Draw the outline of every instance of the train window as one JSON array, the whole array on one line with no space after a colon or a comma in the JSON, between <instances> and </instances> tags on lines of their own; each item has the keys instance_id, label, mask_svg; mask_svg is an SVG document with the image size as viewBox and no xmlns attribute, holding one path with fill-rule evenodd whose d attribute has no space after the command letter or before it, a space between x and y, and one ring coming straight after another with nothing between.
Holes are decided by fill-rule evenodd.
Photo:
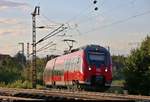
<instances>
[{"instance_id":1,"label":"train window","mask_svg":"<svg viewBox=\"0 0 150 102\"><path fill-rule=\"evenodd\" d=\"M64 70L68 70L69 66L69 63L67 59L66 58L64 66Z\"/></svg>"},{"instance_id":2,"label":"train window","mask_svg":"<svg viewBox=\"0 0 150 102\"><path fill-rule=\"evenodd\" d=\"M80 61L80 57L78 57L77 59L77 63L78 65Z\"/></svg>"},{"instance_id":3,"label":"train window","mask_svg":"<svg viewBox=\"0 0 150 102\"><path fill-rule=\"evenodd\" d=\"M81 61L80 57L74 57L76 58L69 59L65 61L64 68L65 70L72 71L79 70L80 69Z\"/></svg>"},{"instance_id":4,"label":"train window","mask_svg":"<svg viewBox=\"0 0 150 102\"><path fill-rule=\"evenodd\" d=\"M75 58L73 58L72 61L72 69L75 70Z\"/></svg>"},{"instance_id":5,"label":"train window","mask_svg":"<svg viewBox=\"0 0 150 102\"><path fill-rule=\"evenodd\" d=\"M70 59L70 71L74 70L73 69L73 59Z\"/></svg>"},{"instance_id":6,"label":"train window","mask_svg":"<svg viewBox=\"0 0 150 102\"><path fill-rule=\"evenodd\" d=\"M89 56L90 60L100 61L104 61L105 59L105 55L103 54L96 55L98 54L94 55L96 54L90 54Z\"/></svg>"},{"instance_id":7,"label":"train window","mask_svg":"<svg viewBox=\"0 0 150 102\"><path fill-rule=\"evenodd\" d=\"M79 57L77 57L77 69L80 70L81 64L81 58Z\"/></svg>"},{"instance_id":8,"label":"train window","mask_svg":"<svg viewBox=\"0 0 150 102\"><path fill-rule=\"evenodd\" d=\"M100 65L106 65L106 61L107 57L106 59L106 53L102 52L88 52L88 60L89 62L88 63L92 65L96 65L97 69Z\"/></svg>"}]
</instances>

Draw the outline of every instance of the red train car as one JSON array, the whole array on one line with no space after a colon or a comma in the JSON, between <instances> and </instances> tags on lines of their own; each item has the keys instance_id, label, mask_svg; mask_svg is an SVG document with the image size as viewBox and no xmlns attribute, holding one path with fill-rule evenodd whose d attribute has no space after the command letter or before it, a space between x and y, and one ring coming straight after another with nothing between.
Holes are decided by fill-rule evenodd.
<instances>
[{"instance_id":1,"label":"red train car","mask_svg":"<svg viewBox=\"0 0 150 102\"><path fill-rule=\"evenodd\" d=\"M97 87L106 86L110 86L112 81L112 64L111 57L109 51L105 48L98 45L88 45L83 47L82 47L75 50L70 53L57 57L47 62L46 69L45 67L43 78L45 85L66 85L64 86L75 84L80 84L94 86L99 86Z\"/></svg>"}]
</instances>

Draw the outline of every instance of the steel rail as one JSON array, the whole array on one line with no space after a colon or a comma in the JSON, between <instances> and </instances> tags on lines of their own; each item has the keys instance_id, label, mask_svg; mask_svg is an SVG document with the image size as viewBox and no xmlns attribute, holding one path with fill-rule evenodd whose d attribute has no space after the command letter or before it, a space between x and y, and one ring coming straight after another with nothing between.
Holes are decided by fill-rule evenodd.
<instances>
[{"instance_id":1,"label":"steel rail","mask_svg":"<svg viewBox=\"0 0 150 102\"><path fill-rule=\"evenodd\" d=\"M43 95L49 97L49 96L54 97L59 97L75 99L88 100L150 100L150 96L133 95L131 95L117 94L109 93L95 92L79 91L75 91L59 90L46 90L30 89L17 89L9 88L11 89L4 88L0 88L0 92L1 94L4 93L4 94L7 93L10 95L22 94L22 95L27 94L32 95L30 94L35 95L40 95L38 96Z\"/></svg>"}]
</instances>

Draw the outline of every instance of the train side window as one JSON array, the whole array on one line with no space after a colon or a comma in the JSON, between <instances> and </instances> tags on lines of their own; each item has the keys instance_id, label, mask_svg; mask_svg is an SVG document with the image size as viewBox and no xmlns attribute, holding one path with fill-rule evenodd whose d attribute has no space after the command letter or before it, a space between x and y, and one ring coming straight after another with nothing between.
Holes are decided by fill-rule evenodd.
<instances>
[{"instance_id":1,"label":"train side window","mask_svg":"<svg viewBox=\"0 0 150 102\"><path fill-rule=\"evenodd\" d=\"M69 66L70 64L69 68L69 71L73 70L72 69L72 59L69 60Z\"/></svg>"},{"instance_id":2,"label":"train side window","mask_svg":"<svg viewBox=\"0 0 150 102\"><path fill-rule=\"evenodd\" d=\"M70 64L70 68L69 66L71 72L72 70L72 59L69 60Z\"/></svg>"},{"instance_id":3,"label":"train side window","mask_svg":"<svg viewBox=\"0 0 150 102\"><path fill-rule=\"evenodd\" d=\"M77 70L78 70L79 59L80 58L76 57L75 65Z\"/></svg>"},{"instance_id":4,"label":"train side window","mask_svg":"<svg viewBox=\"0 0 150 102\"><path fill-rule=\"evenodd\" d=\"M66 60L64 62L64 70L65 70L67 65Z\"/></svg>"},{"instance_id":5,"label":"train side window","mask_svg":"<svg viewBox=\"0 0 150 102\"><path fill-rule=\"evenodd\" d=\"M64 66L64 70L68 70L69 64L68 65L68 60L66 58Z\"/></svg>"},{"instance_id":6,"label":"train side window","mask_svg":"<svg viewBox=\"0 0 150 102\"><path fill-rule=\"evenodd\" d=\"M77 60L77 65L80 61L80 57L78 57Z\"/></svg>"},{"instance_id":7,"label":"train side window","mask_svg":"<svg viewBox=\"0 0 150 102\"><path fill-rule=\"evenodd\" d=\"M77 68L79 71L80 67L81 61L80 57L77 57Z\"/></svg>"},{"instance_id":8,"label":"train side window","mask_svg":"<svg viewBox=\"0 0 150 102\"><path fill-rule=\"evenodd\" d=\"M73 58L72 61L72 70L75 71L75 58Z\"/></svg>"},{"instance_id":9,"label":"train side window","mask_svg":"<svg viewBox=\"0 0 150 102\"><path fill-rule=\"evenodd\" d=\"M74 58L74 67L77 71L77 58L78 57Z\"/></svg>"},{"instance_id":10,"label":"train side window","mask_svg":"<svg viewBox=\"0 0 150 102\"><path fill-rule=\"evenodd\" d=\"M66 70L70 71L71 67L71 63L70 60L67 60L66 66L67 64L66 69Z\"/></svg>"},{"instance_id":11,"label":"train side window","mask_svg":"<svg viewBox=\"0 0 150 102\"><path fill-rule=\"evenodd\" d=\"M67 69L69 72L70 68L70 61L68 61L67 65Z\"/></svg>"},{"instance_id":12,"label":"train side window","mask_svg":"<svg viewBox=\"0 0 150 102\"><path fill-rule=\"evenodd\" d=\"M77 58L78 57L74 58L74 69L77 70Z\"/></svg>"},{"instance_id":13,"label":"train side window","mask_svg":"<svg viewBox=\"0 0 150 102\"><path fill-rule=\"evenodd\" d=\"M79 58L78 56L78 68L80 68L81 60L80 56Z\"/></svg>"}]
</instances>

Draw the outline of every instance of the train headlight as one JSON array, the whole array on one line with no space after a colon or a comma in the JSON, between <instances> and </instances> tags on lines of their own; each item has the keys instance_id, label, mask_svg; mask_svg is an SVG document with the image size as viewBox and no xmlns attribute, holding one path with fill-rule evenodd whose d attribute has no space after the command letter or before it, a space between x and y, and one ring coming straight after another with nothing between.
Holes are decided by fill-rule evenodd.
<instances>
[{"instance_id":1,"label":"train headlight","mask_svg":"<svg viewBox=\"0 0 150 102\"><path fill-rule=\"evenodd\" d=\"M106 72L109 70L106 68L105 71Z\"/></svg>"},{"instance_id":2,"label":"train headlight","mask_svg":"<svg viewBox=\"0 0 150 102\"><path fill-rule=\"evenodd\" d=\"M90 66L89 69L90 70L91 70Z\"/></svg>"}]
</instances>

